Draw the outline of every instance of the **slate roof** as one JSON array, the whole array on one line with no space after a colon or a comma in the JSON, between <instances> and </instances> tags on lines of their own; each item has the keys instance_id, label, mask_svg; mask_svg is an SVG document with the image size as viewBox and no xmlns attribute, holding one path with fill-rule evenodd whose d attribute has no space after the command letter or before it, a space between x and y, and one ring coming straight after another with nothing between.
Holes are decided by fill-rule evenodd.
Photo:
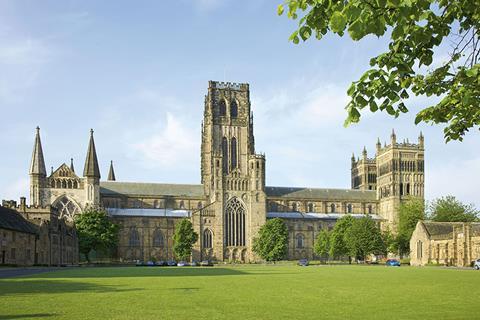
<instances>
[{"instance_id":1,"label":"slate roof","mask_svg":"<svg viewBox=\"0 0 480 320\"><path fill-rule=\"evenodd\" d=\"M332 220L336 220L346 216L346 214L336 213L312 213L290 212L267 212L267 218L272 218L295 219L309 219ZM383 220L380 216L373 214L369 215L373 220ZM355 218L361 218L366 216L366 214L349 214Z\"/></svg>"},{"instance_id":2,"label":"slate roof","mask_svg":"<svg viewBox=\"0 0 480 320\"><path fill-rule=\"evenodd\" d=\"M118 182L109 181L105 182L100 182L100 191L102 195L126 195L165 196L174 196L185 197L204 198L204 190L202 185L180 184L145 183L129 182Z\"/></svg>"},{"instance_id":3,"label":"slate roof","mask_svg":"<svg viewBox=\"0 0 480 320\"><path fill-rule=\"evenodd\" d=\"M7 208L0 206L0 228L33 234L38 234L38 230L36 226L25 219L15 210Z\"/></svg>"},{"instance_id":4,"label":"slate roof","mask_svg":"<svg viewBox=\"0 0 480 320\"><path fill-rule=\"evenodd\" d=\"M125 209L113 208L107 208L106 210L110 216L115 217L126 216L131 217L135 216L142 217L191 217L191 211L185 210L163 209L139 209L129 208Z\"/></svg>"},{"instance_id":5,"label":"slate roof","mask_svg":"<svg viewBox=\"0 0 480 320\"><path fill-rule=\"evenodd\" d=\"M336 189L314 188L285 187L277 187L267 186L265 190L268 197L277 197L295 199L299 198L310 199L352 200L363 201L376 201L376 191L368 191L345 189Z\"/></svg>"},{"instance_id":6,"label":"slate roof","mask_svg":"<svg viewBox=\"0 0 480 320\"><path fill-rule=\"evenodd\" d=\"M448 239L452 237L453 229L456 226L462 226L465 224L471 226L471 232L474 237L480 235L480 223L475 223L453 222L444 222L422 221L423 225L432 239L440 240L443 239Z\"/></svg>"}]
</instances>

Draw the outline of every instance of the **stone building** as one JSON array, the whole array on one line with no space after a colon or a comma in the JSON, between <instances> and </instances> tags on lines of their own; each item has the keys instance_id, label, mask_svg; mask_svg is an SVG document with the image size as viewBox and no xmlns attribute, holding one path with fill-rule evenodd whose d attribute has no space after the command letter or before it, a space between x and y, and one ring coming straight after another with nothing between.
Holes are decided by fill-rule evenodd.
<instances>
[{"instance_id":1,"label":"stone building","mask_svg":"<svg viewBox=\"0 0 480 320\"><path fill-rule=\"evenodd\" d=\"M120 225L120 242L117 254L119 259L126 260L167 259L172 258L172 236L177 222L184 218L190 218L200 238L194 248L193 259L200 260L207 259L248 262L258 259L251 250L254 237L266 220L276 217L284 219L287 224L290 236L288 258L313 257L313 240L322 228L332 228L336 220L348 213L358 218L366 214L389 225L396 223L398 205L404 196L420 188L416 194L423 197L423 136L418 144L397 143L393 134L389 146L377 147L377 157L368 160L364 151L364 162L352 160L352 189L297 188L266 186L266 156L255 151L253 114L251 108L249 84L210 81L205 99L201 139L201 183L196 185L129 182L117 182L111 162L107 181L101 181L93 134L91 130L83 176L77 176L72 161L70 166L64 164L47 176L38 127L30 171L32 205L37 206L50 205L58 210L60 217L70 220L88 205L105 207L114 221ZM421 177L421 183L411 177L414 173ZM409 166L404 167L408 158Z\"/></svg>"},{"instance_id":2,"label":"stone building","mask_svg":"<svg viewBox=\"0 0 480 320\"><path fill-rule=\"evenodd\" d=\"M417 224L410 240L410 265L422 266L430 263L449 266L456 266L469 267L473 261L480 258L480 223L443 222L419 221Z\"/></svg>"},{"instance_id":3,"label":"stone building","mask_svg":"<svg viewBox=\"0 0 480 320\"><path fill-rule=\"evenodd\" d=\"M22 198L18 207L15 201L3 201L0 207L0 264L6 264L26 266L33 265L48 265L53 266L73 265L78 264L78 241L75 229L72 223L59 218L56 208L49 206L42 207L28 206L26 204L25 198Z\"/></svg>"}]
</instances>

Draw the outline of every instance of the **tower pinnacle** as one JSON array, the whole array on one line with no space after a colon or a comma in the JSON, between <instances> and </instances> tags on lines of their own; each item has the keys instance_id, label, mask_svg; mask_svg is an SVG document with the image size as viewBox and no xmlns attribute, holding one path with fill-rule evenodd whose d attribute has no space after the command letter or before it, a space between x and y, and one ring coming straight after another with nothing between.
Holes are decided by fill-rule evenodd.
<instances>
[{"instance_id":1,"label":"tower pinnacle","mask_svg":"<svg viewBox=\"0 0 480 320\"><path fill-rule=\"evenodd\" d=\"M92 128L90 131L90 139L85 163L83 175L86 177L91 177L100 179L100 172L97 157L94 140L93 134L94 132Z\"/></svg>"},{"instance_id":2,"label":"tower pinnacle","mask_svg":"<svg viewBox=\"0 0 480 320\"><path fill-rule=\"evenodd\" d=\"M116 181L116 179L113 166L113 161L111 161L109 171L107 180L110 181Z\"/></svg>"},{"instance_id":3,"label":"tower pinnacle","mask_svg":"<svg viewBox=\"0 0 480 320\"><path fill-rule=\"evenodd\" d=\"M40 129L37 125L36 130L36 134L35 139L30 168L30 175L39 175L43 177L47 176L46 175L46 170L43 152L40 136Z\"/></svg>"}]
</instances>

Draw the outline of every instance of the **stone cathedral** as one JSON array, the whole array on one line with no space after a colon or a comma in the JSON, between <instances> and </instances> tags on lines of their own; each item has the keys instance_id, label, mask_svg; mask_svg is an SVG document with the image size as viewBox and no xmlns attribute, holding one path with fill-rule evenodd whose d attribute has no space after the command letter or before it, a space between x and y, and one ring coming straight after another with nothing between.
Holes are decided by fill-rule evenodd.
<instances>
[{"instance_id":1,"label":"stone cathedral","mask_svg":"<svg viewBox=\"0 0 480 320\"><path fill-rule=\"evenodd\" d=\"M417 143L397 142L396 134L392 132L390 143L382 145L377 141L375 158L369 158L364 147L361 159L352 156L351 167L351 189L339 189L284 187L267 186L265 174L266 162L265 154L256 154L249 84L210 81L205 99L201 141L201 184L194 185L116 181L113 165L111 162L107 180L102 182L92 130L82 176L76 173L72 160L71 165L63 164L47 175L38 127L30 170L30 200L33 207L55 207L63 218L71 220L87 206L99 206L105 208L114 222L120 225L120 238L116 257L122 261L158 259L162 260L173 259L172 238L176 224L183 218L190 218L199 237L192 254L193 260L205 260L249 262L259 260L252 251L253 239L267 219L280 218L285 221L289 232L288 259L315 258L313 246L317 233L323 229L331 229L337 220L347 214L357 217L368 215L390 229L395 230L400 202L408 196L424 197L424 139L421 133Z\"/></svg>"}]
</instances>

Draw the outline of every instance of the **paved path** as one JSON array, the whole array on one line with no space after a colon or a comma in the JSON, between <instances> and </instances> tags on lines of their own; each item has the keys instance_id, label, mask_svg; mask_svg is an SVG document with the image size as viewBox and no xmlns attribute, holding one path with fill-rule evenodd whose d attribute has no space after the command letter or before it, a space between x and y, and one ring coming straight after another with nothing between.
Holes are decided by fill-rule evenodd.
<instances>
[{"instance_id":1,"label":"paved path","mask_svg":"<svg viewBox=\"0 0 480 320\"><path fill-rule=\"evenodd\" d=\"M36 268L34 267L32 268L0 268L0 278L7 278L23 276L41 273L56 271L57 270L61 268L51 267L40 267Z\"/></svg>"}]
</instances>

